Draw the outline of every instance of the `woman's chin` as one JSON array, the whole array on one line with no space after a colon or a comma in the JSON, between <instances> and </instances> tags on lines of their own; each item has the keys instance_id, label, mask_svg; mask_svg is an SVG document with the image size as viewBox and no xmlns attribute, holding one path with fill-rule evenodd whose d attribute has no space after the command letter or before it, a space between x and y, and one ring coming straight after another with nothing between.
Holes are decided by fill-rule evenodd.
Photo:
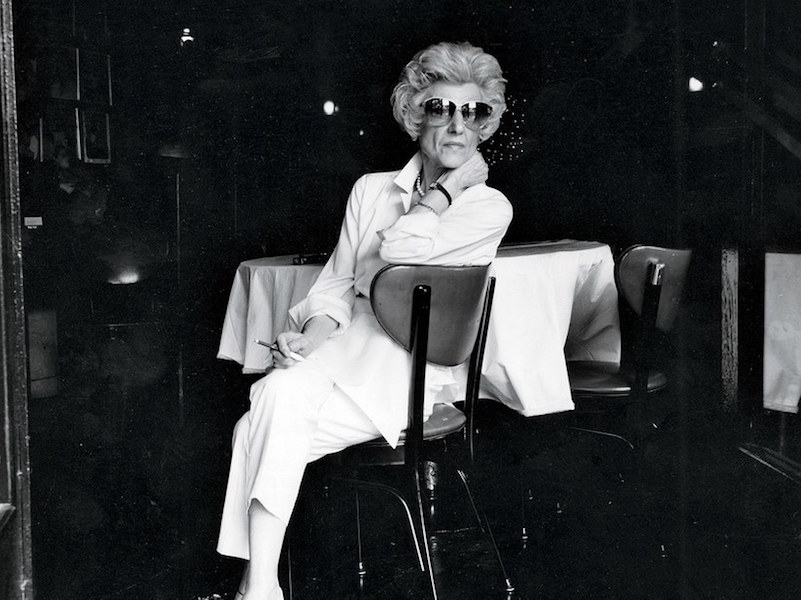
<instances>
[{"instance_id":1,"label":"woman's chin","mask_svg":"<svg viewBox=\"0 0 801 600\"><path fill-rule=\"evenodd\" d=\"M444 156L440 155L439 161L443 168L451 170L461 166L467 161L468 158L469 157L461 154L459 155L449 154Z\"/></svg>"}]
</instances>

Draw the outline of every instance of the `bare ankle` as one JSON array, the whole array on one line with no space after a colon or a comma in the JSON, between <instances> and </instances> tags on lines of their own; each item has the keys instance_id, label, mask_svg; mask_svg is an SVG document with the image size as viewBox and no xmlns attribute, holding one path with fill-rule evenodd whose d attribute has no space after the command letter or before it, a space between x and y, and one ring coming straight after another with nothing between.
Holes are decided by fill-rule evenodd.
<instances>
[{"instance_id":1,"label":"bare ankle","mask_svg":"<svg viewBox=\"0 0 801 600\"><path fill-rule=\"evenodd\" d=\"M239 590L245 592L241 597L237 594L237 600L241 599L242 600L283 600L283 593L278 583L275 583L270 585L249 584L246 590Z\"/></svg>"}]
</instances>

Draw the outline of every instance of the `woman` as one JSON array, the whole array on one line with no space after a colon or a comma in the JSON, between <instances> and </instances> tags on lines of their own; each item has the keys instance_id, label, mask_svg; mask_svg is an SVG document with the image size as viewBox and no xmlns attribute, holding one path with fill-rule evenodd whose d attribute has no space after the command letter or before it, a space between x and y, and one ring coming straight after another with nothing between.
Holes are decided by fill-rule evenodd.
<instances>
[{"instance_id":1,"label":"woman","mask_svg":"<svg viewBox=\"0 0 801 600\"><path fill-rule=\"evenodd\" d=\"M336 248L307 297L290 310L291 331L279 334L273 354L274 368L250 389L250 410L235 426L232 461L217 551L250 561L237 597L246 600L273 600L283 598L276 573L285 530L293 509L306 463L358 443L383 436L393 447L406 424L409 371L408 353L385 335L373 316L367 296L373 275L387 263L484 264L491 262L512 218L512 207L503 194L485 185L489 170L476 146L494 133L505 108L505 81L496 59L470 44L439 43L419 52L405 67L391 97L395 119L419 145L419 151L401 171L363 175L353 186ZM428 366L427 407L459 398L464 389L456 369Z\"/></svg>"}]
</instances>

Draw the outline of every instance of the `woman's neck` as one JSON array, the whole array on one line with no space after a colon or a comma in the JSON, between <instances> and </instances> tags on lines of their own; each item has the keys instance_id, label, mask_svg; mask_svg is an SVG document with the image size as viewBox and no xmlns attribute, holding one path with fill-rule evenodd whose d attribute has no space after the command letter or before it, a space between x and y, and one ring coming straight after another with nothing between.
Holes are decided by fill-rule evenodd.
<instances>
[{"instance_id":1,"label":"woman's neck","mask_svg":"<svg viewBox=\"0 0 801 600\"><path fill-rule=\"evenodd\" d=\"M437 181L445 170L442 166L435 166L432 164L427 164L424 158L424 160L421 169L421 183L423 189L428 189L429 185Z\"/></svg>"}]
</instances>

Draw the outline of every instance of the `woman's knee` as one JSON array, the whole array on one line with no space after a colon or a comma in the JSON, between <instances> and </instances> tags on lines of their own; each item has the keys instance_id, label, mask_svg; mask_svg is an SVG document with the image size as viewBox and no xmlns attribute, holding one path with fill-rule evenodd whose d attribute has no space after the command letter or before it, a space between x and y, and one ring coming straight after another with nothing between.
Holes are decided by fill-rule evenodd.
<instances>
[{"instance_id":1,"label":"woman's knee","mask_svg":"<svg viewBox=\"0 0 801 600\"><path fill-rule=\"evenodd\" d=\"M273 411L285 405L293 411L297 411L307 408L316 409L320 402L326 398L333 386L328 381L314 373L310 373L303 369L288 368L274 370L253 384L250 391L250 398L251 412Z\"/></svg>"}]
</instances>

